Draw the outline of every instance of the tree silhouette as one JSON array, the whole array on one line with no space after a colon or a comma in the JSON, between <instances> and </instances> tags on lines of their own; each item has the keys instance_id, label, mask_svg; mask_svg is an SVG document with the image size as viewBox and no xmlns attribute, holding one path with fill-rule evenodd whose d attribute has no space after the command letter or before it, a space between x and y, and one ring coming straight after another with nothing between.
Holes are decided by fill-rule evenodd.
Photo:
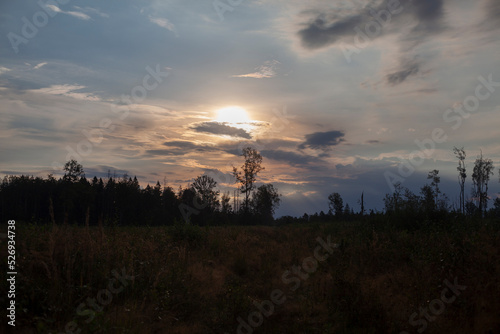
<instances>
[{"instance_id":1,"label":"tree silhouette","mask_svg":"<svg viewBox=\"0 0 500 334\"><path fill-rule=\"evenodd\" d=\"M197 177L192 184L192 189L193 187L201 198L207 209L212 212L218 209L220 205L218 198L220 192L218 190L214 190L218 183L211 177L206 175L202 175Z\"/></svg>"},{"instance_id":2,"label":"tree silhouette","mask_svg":"<svg viewBox=\"0 0 500 334\"><path fill-rule=\"evenodd\" d=\"M268 223L272 222L275 209L279 206L280 202L280 195L271 183L266 185L262 185L257 188L256 192L253 193L252 202L251 201L253 211L256 216L260 218L261 223Z\"/></svg>"},{"instance_id":3,"label":"tree silhouette","mask_svg":"<svg viewBox=\"0 0 500 334\"><path fill-rule=\"evenodd\" d=\"M329 204L329 209L333 212L335 212L335 216L339 217L342 215L343 211L343 201L340 194L336 192L334 193L333 193L328 196Z\"/></svg>"},{"instance_id":4,"label":"tree silhouette","mask_svg":"<svg viewBox=\"0 0 500 334\"><path fill-rule=\"evenodd\" d=\"M247 147L242 150L242 155L244 158L244 163L241 167L241 172L235 167L233 167L233 174L236 178L236 182L240 182L240 191L245 194L245 200L244 204L245 212L247 213L249 212L250 196L252 191L255 187L256 177L258 173L265 168L261 166L262 160L262 156L254 149L250 147Z\"/></svg>"},{"instance_id":5,"label":"tree silhouette","mask_svg":"<svg viewBox=\"0 0 500 334\"><path fill-rule=\"evenodd\" d=\"M466 168L465 161L466 155L465 151L463 147L459 149L455 146L453 150L455 154L459 161L458 165L457 170L459 173L458 178L460 189L460 210L464 215L465 213L465 194L464 187L467 174L466 173Z\"/></svg>"},{"instance_id":6,"label":"tree silhouette","mask_svg":"<svg viewBox=\"0 0 500 334\"><path fill-rule=\"evenodd\" d=\"M83 166L73 159L69 160L71 161L66 162L63 169L65 172L64 177L63 175L63 180L73 182L77 182L81 177L85 177L84 171L83 170Z\"/></svg>"},{"instance_id":7,"label":"tree silhouette","mask_svg":"<svg viewBox=\"0 0 500 334\"><path fill-rule=\"evenodd\" d=\"M472 193L478 203L478 207L480 215L483 216L484 212L487 208L488 194L488 184L490 177L493 173L494 166L491 159L484 159L481 150L480 156L476 159L474 167L472 176L473 182L473 188Z\"/></svg>"}]
</instances>

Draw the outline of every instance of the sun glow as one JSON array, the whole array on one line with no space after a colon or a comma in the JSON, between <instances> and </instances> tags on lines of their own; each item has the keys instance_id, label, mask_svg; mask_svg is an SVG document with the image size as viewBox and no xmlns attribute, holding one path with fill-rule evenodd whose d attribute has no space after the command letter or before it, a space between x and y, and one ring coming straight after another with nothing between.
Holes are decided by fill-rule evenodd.
<instances>
[{"instance_id":1,"label":"sun glow","mask_svg":"<svg viewBox=\"0 0 500 334\"><path fill-rule=\"evenodd\" d=\"M217 116L216 121L223 123L226 123L231 126L243 128L246 123L250 122L250 118L246 110L240 107L236 106L229 106L231 107L226 107L217 111Z\"/></svg>"}]
</instances>

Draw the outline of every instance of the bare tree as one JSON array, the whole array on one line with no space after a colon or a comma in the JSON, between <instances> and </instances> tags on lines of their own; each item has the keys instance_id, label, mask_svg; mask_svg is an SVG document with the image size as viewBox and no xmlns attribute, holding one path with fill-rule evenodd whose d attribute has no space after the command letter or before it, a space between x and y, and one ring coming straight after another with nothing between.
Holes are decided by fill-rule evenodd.
<instances>
[{"instance_id":1,"label":"bare tree","mask_svg":"<svg viewBox=\"0 0 500 334\"><path fill-rule=\"evenodd\" d=\"M463 147L459 149L455 146L453 150L455 155L458 159L458 165L457 170L459 173L458 178L460 189L460 210L464 215L465 213L465 193L464 189L465 181L467 176L466 172L466 168L465 161L466 155L465 151Z\"/></svg>"},{"instance_id":2,"label":"bare tree","mask_svg":"<svg viewBox=\"0 0 500 334\"><path fill-rule=\"evenodd\" d=\"M482 150L480 156L476 159L474 167L472 176L473 182L473 186L472 193L478 203L478 209L482 217L487 207L488 195L488 184L490 177L493 173L494 166L491 159L487 159L483 158Z\"/></svg>"},{"instance_id":3,"label":"bare tree","mask_svg":"<svg viewBox=\"0 0 500 334\"><path fill-rule=\"evenodd\" d=\"M245 194L245 200L244 204L245 212L249 213L249 201L252 190L255 188L256 177L258 173L265 168L261 166L262 160L262 156L254 149L250 147L247 147L242 150L242 155L244 158L244 163L241 167L241 172L235 167L233 167L233 174L236 178L236 182L240 182L240 191Z\"/></svg>"}]
</instances>

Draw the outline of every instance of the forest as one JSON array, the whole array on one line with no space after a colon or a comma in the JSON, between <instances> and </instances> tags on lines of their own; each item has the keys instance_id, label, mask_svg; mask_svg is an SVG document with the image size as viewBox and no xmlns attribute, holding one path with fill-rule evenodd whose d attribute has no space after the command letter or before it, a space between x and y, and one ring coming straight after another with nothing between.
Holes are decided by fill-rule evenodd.
<instances>
[{"instance_id":1,"label":"forest","mask_svg":"<svg viewBox=\"0 0 500 334\"><path fill-rule=\"evenodd\" d=\"M466 153L463 148L453 148L458 161L458 175L459 203L450 203L447 195L441 192L439 170L431 170L427 177L430 183L422 186L418 195L398 183L394 185L394 192L385 195L383 211L365 210L363 193L359 199L360 211L356 212L343 202L341 194L333 192L327 197L329 211L310 214L306 213L301 217L284 216L274 220L273 215L281 200L278 190L271 184L256 185L258 173L263 170L262 157L255 149L248 147L242 150L243 164L240 169L233 167L233 174L243 201L228 193L221 193L217 188L217 180L208 175L199 175L188 187L175 189L159 182L152 186L141 187L136 177L125 176L118 178L110 175L105 179L94 177L90 179L86 178L83 166L73 159L64 165L64 176L58 179L51 175L46 178L25 175L4 177L0 185L0 199L1 217L4 221L13 217L20 221L42 224L74 224L82 226L127 226L131 225L148 226L174 225L183 221L202 226L225 225L263 225L333 221L358 219L364 216L390 217L399 224L406 224L410 227L434 221L442 221L460 216L477 217L500 217L500 198L494 199L492 208L488 208L489 196L488 185L494 169L493 162L480 154L475 161L471 177L473 185L470 196L466 196L465 182L468 175L465 163Z\"/></svg>"}]
</instances>

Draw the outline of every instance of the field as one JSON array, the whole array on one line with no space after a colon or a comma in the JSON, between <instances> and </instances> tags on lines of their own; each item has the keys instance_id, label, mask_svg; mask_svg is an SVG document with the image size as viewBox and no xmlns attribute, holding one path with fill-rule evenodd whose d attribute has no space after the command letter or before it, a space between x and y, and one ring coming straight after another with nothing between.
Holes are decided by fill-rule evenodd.
<instances>
[{"instance_id":1,"label":"field","mask_svg":"<svg viewBox=\"0 0 500 334\"><path fill-rule=\"evenodd\" d=\"M18 223L16 233L17 261L18 271L16 293L17 312L16 333L92 333L350 333L500 333L500 223L492 221L456 221L428 226L412 231L395 228L389 222L359 221L353 222L265 227L259 226L200 227L185 225L162 227L112 227L38 226ZM6 290L7 284L4 279L1 283Z\"/></svg>"}]
</instances>

